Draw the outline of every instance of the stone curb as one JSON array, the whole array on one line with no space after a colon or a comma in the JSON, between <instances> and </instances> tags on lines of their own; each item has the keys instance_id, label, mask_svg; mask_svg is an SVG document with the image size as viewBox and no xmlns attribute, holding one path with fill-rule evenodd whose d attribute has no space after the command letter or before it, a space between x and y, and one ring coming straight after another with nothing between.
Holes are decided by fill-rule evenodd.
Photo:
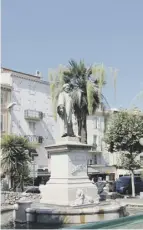
<instances>
[{"instance_id":1,"label":"stone curb","mask_svg":"<svg viewBox=\"0 0 143 230\"><path fill-rule=\"evenodd\" d=\"M113 212L118 211L123 209L127 206L125 205L115 205L114 208L111 204L110 207L101 207L87 208L83 208L75 209L70 207L70 208L61 209L59 208L54 208L56 209L43 207L41 208L34 208L36 207L26 209L26 212L29 213L35 213L40 215L41 214L45 214L62 215L75 215L84 214L89 215L94 214L98 214L115 213Z\"/></svg>"}]
</instances>

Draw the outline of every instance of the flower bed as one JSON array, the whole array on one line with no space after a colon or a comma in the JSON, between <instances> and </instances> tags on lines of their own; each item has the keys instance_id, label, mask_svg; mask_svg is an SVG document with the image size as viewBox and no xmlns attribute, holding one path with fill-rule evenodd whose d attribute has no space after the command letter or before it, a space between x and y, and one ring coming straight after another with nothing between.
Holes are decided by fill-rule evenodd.
<instances>
[{"instance_id":1,"label":"flower bed","mask_svg":"<svg viewBox=\"0 0 143 230\"><path fill-rule=\"evenodd\" d=\"M12 205L16 203L20 198L24 197L28 200L35 201L35 202L39 202L40 198L41 198L40 194L32 193L25 193L25 194L20 192L16 192L2 191L1 194L1 203L2 207L4 205Z\"/></svg>"}]
</instances>

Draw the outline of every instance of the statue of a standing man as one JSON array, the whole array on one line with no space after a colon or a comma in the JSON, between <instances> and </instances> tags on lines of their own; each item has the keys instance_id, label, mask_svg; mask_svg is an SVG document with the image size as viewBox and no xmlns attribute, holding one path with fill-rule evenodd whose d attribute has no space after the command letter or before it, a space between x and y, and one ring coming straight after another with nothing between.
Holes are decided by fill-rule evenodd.
<instances>
[{"instance_id":1,"label":"statue of a standing man","mask_svg":"<svg viewBox=\"0 0 143 230\"><path fill-rule=\"evenodd\" d=\"M60 135L61 137L72 136L72 137L75 136L73 130L72 116L73 108L72 92L71 88L69 84L64 84L63 87L63 91L59 94L57 108L57 112L59 116L60 131Z\"/></svg>"}]
</instances>

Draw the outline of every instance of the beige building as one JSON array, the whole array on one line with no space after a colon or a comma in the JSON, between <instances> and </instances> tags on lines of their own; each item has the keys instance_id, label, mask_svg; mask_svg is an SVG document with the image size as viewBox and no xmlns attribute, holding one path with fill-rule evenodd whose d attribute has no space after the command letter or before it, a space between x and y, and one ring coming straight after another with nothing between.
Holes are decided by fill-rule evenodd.
<instances>
[{"instance_id":1,"label":"beige building","mask_svg":"<svg viewBox=\"0 0 143 230\"><path fill-rule=\"evenodd\" d=\"M1 135L12 134L25 137L32 143L36 143L36 149L37 153L31 166L31 176L35 177L43 175L48 175L48 162L47 153L44 147L55 142L55 137L53 136L56 132L54 131L55 125L52 112L51 103L50 91L50 87L48 82L43 80L39 71L35 71L35 74L28 74L5 68L2 68L1 71L0 86L1 84Z\"/></svg>"},{"instance_id":2,"label":"beige building","mask_svg":"<svg viewBox=\"0 0 143 230\"><path fill-rule=\"evenodd\" d=\"M12 82L10 76L10 74L8 72L5 74L5 78L2 78L2 73L1 76L0 80L1 92L1 135L3 135L7 133L10 133L11 129L11 121L10 110L13 105L9 103L11 103L11 102Z\"/></svg>"},{"instance_id":3,"label":"beige building","mask_svg":"<svg viewBox=\"0 0 143 230\"><path fill-rule=\"evenodd\" d=\"M103 112L99 110L93 115L92 116L88 116L87 121L87 131L88 135L87 136L88 140L88 144L93 145L93 150L92 148L93 155L93 159L90 163L88 167L88 174L96 176L101 177L107 180L112 180L124 175L130 175L130 171L117 167L120 165L121 153L117 152L113 152L113 153L108 152L106 143L104 142L104 138L106 126L108 124L108 120L114 112L115 113L119 111L116 109L110 109ZM136 158L141 164L141 169L137 170L135 170L135 174L139 174L142 169L143 165L143 152L136 157Z\"/></svg>"}]
</instances>

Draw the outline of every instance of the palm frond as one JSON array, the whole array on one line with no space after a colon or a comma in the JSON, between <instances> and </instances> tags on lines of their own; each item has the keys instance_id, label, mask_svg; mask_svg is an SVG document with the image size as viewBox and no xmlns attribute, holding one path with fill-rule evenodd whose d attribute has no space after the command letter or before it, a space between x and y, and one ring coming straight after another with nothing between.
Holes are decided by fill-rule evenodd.
<instances>
[{"instance_id":1,"label":"palm frond","mask_svg":"<svg viewBox=\"0 0 143 230\"><path fill-rule=\"evenodd\" d=\"M94 97L95 91L93 85L89 80L87 83L87 97L88 107L88 111L90 115L93 113L93 104L95 100Z\"/></svg>"},{"instance_id":2,"label":"palm frond","mask_svg":"<svg viewBox=\"0 0 143 230\"><path fill-rule=\"evenodd\" d=\"M14 174L17 169L18 165L20 165L20 166L27 162L30 162L30 158L28 154L26 154L26 150L30 151L30 145L28 141L24 138L19 136L11 135L5 135L2 139L1 143L2 153L1 165L2 169L5 173L11 174L12 173Z\"/></svg>"}]
</instances>

